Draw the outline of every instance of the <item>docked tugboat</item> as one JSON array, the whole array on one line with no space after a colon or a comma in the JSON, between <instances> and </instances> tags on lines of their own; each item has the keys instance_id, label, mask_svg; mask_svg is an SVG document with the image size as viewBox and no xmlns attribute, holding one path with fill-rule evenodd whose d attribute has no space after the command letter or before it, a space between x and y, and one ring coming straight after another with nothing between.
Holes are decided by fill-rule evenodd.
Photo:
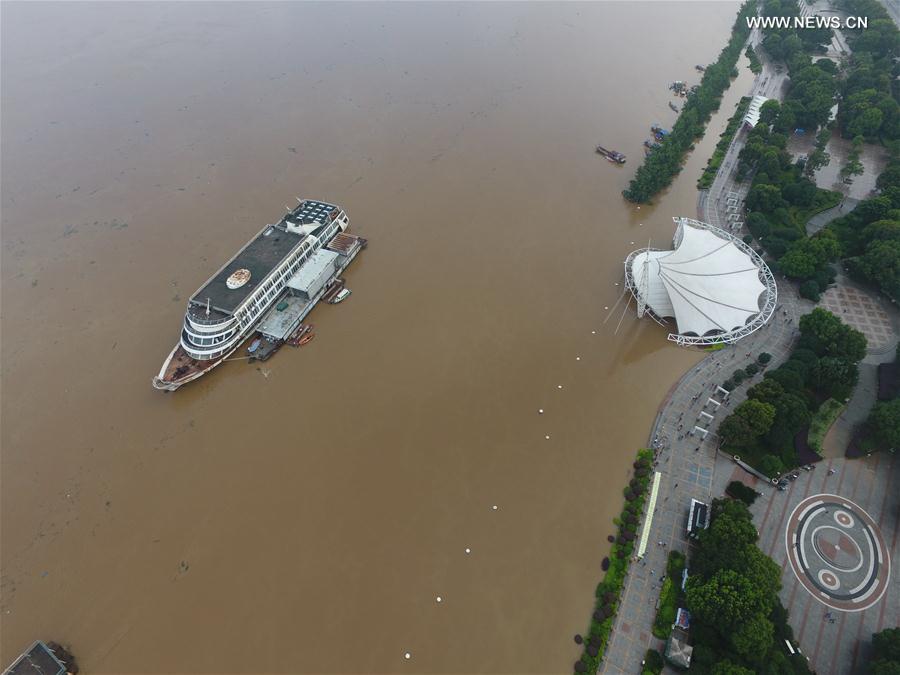
<instances>
[{"instance_id":1,"label":"docked tugboat","mask_svg":"<svg viewBox=\"0 0 900 675\"><path fill-rule=\"evenodd\" d=\"M596 152L604 156L609 161L613 163L622 164L626 163L626 156L623 154L617 151L607 149L600 145L596 146Z\"/></svg>"}]
</instances>

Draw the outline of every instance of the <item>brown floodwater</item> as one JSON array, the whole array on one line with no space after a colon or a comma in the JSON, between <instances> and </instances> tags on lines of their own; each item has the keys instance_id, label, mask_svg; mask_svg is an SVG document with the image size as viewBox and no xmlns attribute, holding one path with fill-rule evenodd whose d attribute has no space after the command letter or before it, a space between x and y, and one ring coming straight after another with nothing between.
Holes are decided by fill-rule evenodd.
<instances>
[{"instance_id":1,"label":"brown floodwater","mask_svg":"<svg viewBox=\"0 0 900 675\"><path fill-rule=\"evenodd\" d=\"M579 653L571 637L585 629L631 460L646 439L662 395L701 354L668 345L662 328L617 310L623 258L637 244L670 242L673 216L696 214L695 181L750 74L745 70L672 190L653 208L636 209L619 196L638 164L651 122L673 123L668 82L699 79L692 66L713 61L726 40L738 3L332 3L2 3L2 511L0 611L3 666L35 638L68 643L87 673L409 673L566 672ZM313 311L318 338L306 348L282 351L264 365L230 362L172 395L152 390L150 381L177 338L187 299L206 278L297 195L341 203L370 245L346 273L352 299ZM628 165L615 167L592 152L598 141L629 154Z\"/></svg>"}]
</instances>

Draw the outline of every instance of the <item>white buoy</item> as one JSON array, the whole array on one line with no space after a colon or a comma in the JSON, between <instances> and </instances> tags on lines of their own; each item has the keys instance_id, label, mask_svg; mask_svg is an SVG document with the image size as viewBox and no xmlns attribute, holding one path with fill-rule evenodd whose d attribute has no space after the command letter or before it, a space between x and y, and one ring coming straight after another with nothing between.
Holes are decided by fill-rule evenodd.
<instances>
[{"instance_id":1,"label":"white buoy","mask_svg":"<svg viewBox=\"0 0 900 675\"><path fill-rule=\"evenodd\" d=\"M563 385L559 384L558 386L558 390L559 389L561 390L563 387Z\"/></svg>"},{"instance_id":2,"label":"white buoy","mask_svg":"<svg viewBox=\"0 0 900 675\"><path fill-rule=\"evenodd\" d=\"M633 245L634 245L634 241L631 241L630 244Z\"/></svg>"},{"instance_id":3,"label":"white buoy","mask_svg":"<svg viewBox=\"0 0 900 675\"><path fill-rule=\"evenodd\" d=\"M544 413L544 411L542 408L538 410L539 415Z\"/></svg>"},{"instance_id":4,"label":"white buoy","mask_svg":"<svg viewBox=\"0 0 900 675\"><path fill-rule=\"evenodd\" d=\"M498 505L493 505L492 508L492 510L497 511L498 509Z\"/></svg>"},{"instance_id":5,"label":"white buoy","mask_svg":"<svg viewBox=\"0 0 900 675\"><path fill-rule=\"evenodd\" d=\"M617 282L616 281L614 285L617 286L620 284Z\"/></svg>"},{"instance_id":6,"label":"white buoy","mask_svg":"<svg viewBox=\"0 0 900 675\"><path fill-rule=\"evenodd\" d=\"M405 652L404 654L404 658L407 660L411 659L411 653L409 652Z\"/></svg>"},{"instance_id":7,"label":"white buoy","mask_svg":"<svg viewBox=\"0 0 900 675\"><path fill-rule=\"evenodd\" d=\"M548 440L550 439L550 435L545 435L545 439Z\"/></svg>"},{"instance_id":8,"label":"white buoy","mask_svg":"<svg viewBox=\"0 0 900 675\"><path fill-rule=\"evenodd\" d=\"M471 549L466 547L465 552L467 555L471 553Z\"/></svg>"},{"instance_id":9,"label":"white buoy","mask_svg":"<svg viewBox=\"0 0 900 675\"><path fill-rule=\"evenodd\" d=\"M442 601L442 597L441 596L437 596L436 598L436 602L439 603L443 602Z\"/></svg>"},{"instance_id":10,"label":"white buoy","mask_svg":"<svg viewBox=\"0 0 900 675\"><path fill-rule=\"evenodd\" d=\"M592 334L596 334L596 331L594 330L592 330Z\"/></svg>"},{"instance_id":11,"label":"white buoy","mask_svg":"<svg viewBox=\"0 0 900 675\"><path fill-rule=\"evenodd\" d=\"M607 310L610 308L608 306L604 306L604 309Z\"/></svg>"},{"instance_id":12,"label":"white buoy","mask_svg":"<svg viewBox=\"0 0 900 675\"><path fill-rule=\"evenodd\" d=\"M576 361L580 361L580 356L578 356L577 358L576 356Z\"/></svg>"}]
</instances>

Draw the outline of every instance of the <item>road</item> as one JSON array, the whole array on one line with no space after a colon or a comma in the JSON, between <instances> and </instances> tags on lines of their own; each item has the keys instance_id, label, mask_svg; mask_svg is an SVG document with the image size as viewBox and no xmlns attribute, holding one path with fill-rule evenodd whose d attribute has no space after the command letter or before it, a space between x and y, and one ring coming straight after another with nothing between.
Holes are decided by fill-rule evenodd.
<instances>
[{"instance_id":1,"label":"road","mask_svg":"<svg viewBox=\"0 0 900 675\"><path fill-rule=\"evenodd\" d=\"M715 179L709 190L700 192L698 200L698 211L699 219L724 229L728 229L726 202L729 193L735 193L741 202L749 189L750 182L738 183L734 179L738 165L738 157L746 142L747 132L741 129L735 136L726 153ZM775 67L762 49L758 49L761 38L759 31L755 29L749 39L762 65L762 70L754 80L749 96L761 95L770 98L781 100L786 90L788 79L786 72L777 73Z\"/></svg>"},{"instance_id":2,"label":"road","mask_svg":"<svg viewBox=\"0 0 900 675\"><path fill-rule=\"evenodd\" d=\"M900 29L900 4L895 0L879 0L896 24Z\"/></svg>"}]
</instances>

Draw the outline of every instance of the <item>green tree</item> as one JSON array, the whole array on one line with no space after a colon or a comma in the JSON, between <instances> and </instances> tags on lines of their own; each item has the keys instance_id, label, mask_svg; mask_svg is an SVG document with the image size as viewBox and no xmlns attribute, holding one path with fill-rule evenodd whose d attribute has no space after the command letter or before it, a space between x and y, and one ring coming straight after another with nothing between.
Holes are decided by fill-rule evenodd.
<instances>
[{"instance_id":1,"label":"green tree","mask_svg":"<svg viewBox=\"0 0 900 675\"><path fill-rule=\"evenodd\" d=\"M831 158L830 154L826 152L827 145L831 135L831 129L826 127L819 131L816 138L816 145L814 150L808 157L804 170L807 176L811 176L819 169L825 166L829 163Z\"/></svg>"},{"instance_id":2,"label":"green tree","mask_svg":"<svg viewBox=\"0 0 900 675\"><path fill-rule=\"evenodd\" d=\"M761 211L765 213L769 213L785 205L780 189L774 185L764 185L755 185L749 192L745 201L747 208L753 211Z\"/></svg>"},{"instance_id":3,"label":"green tree","mask_svg":"<svg viewBox=\"0 0 900 675\"><path fill-rule=\"evenodd\" d=\"M900 447L900 397L889 401L876 403L869 417L869 423L874 437L881 443L890 448Z\"/></svg>"},{"instance_id":4,"label":"green tree","mask_svg":"<svg viewBox=\"0 0 900 675\"><path fill-rule=\"evenodd\" d=\"M753 400L746 400L735 409L736 414L746 419L750 430L753 435L758 436L765 433L770 429L775 416L775 410L772 405Z\"/></svg>"},{"instance_id":5,"label":"green tree","mask_svg":"<svg viewBox=\"0 0 900 675\"><path fill-rule=\"evenodd\" d=\"M771 648L774 640L774 625L761 613L752 616L737 627L731 635L731 641L736 651L746 658L757 657L768 652Z\"/></svg>"},{"instance_id":6,"label":"green tree","mask_svg":"<svg viewBox=\"0 0 900 675\"><path fill-rule=\"evenodd\" d=\"M862 175L865 171L860 159L862 140L862 136L855 136L852 149L847 155L846 161L839 173L842 179L846 180L855 175Z\"/></svg>"},{"instance_id":7,"label":"green tree","mask_svg":"<svg viewBox=\"0 0 900 675\"><path fill-rule=\"evenodd\" d=\"M846 399L858 382L858 367L855 363L839 357L823 357L816 363L810 374L810 383L821 395L841 400Z\"/></svg>"},{"instance_id":8,"label":"green tree","mask_svg":"<svg viewBox=\"0 0 900 675\"><path fill-rule=\"evenodd\" d=\"M713 520L709 528L700 533L701 548L692 560L692 573L707 578L720 569L740 570L743 566L747 547L754 547L758 537L756 529L751 520L743 518L737 518L727 515L720 515Z\"/></svg>"},{"instance_id":9,"label":"green tree","mask_svg":"<svg viewBox=\"0 0 900 675\"><path fill-rule=\"evenodd\" d=\"M870 675L900 675L900 662L896 661L876 660L871 663L869 671Z\"/></svg>"},{"instance_id":10,"label":"green tree","mask_svg":"<svg viewBox=\"0 0 900 675\"><path fill-rule=\"evenodd\" d=\"M878 633L873 634L873 658L878 659L883 659L895 661L900 661L900 627L885 629Z\"/></svg>"},{"instance_id":11,"label":"green tree","mask_svg":"<svg viewBox=\"0 0 900 675\"><path fill-rule=\"evenodd\" d=\"M707 625L717 626L726 631L733 630L766 608L766 598L748 579L734 570L726 569L717 571L708 581L703 581L698 577L689 577L686 594L688 609Z\"/></svg>"},{"instance_id":12,"label":"green tree","mask_svg":"<svg viewBox=\"0 0 900 675\"><path fill-rule=\"evenodd\" d=\"M726 660L716 663L710 672L710 675L755 675L754 671Z\"/></svg>"},{"instance_id":13,"label":"green tree","mask_svg":"<svg viewBox=\"0 0 900 675\"><path fill-rule=\"evenodd\" d=\"M853 362L860 362L866 353L866 340L863 334L849 326L843 324L839 318L830 312L821 308L816 308L801 318L799 324L801 333L800 346L810 349L818 356L833 356L845 358Z\"/></svg>"},{"instance_id":14,"label":"green tree","mask_svg":"<svg viewBox=\"0 0 900 675\"><path fill-rule=\"evenodd\" d=\"M865 110L859 115L848 125L847 130L851 136L874 137L878 134L884 119L884 115L880 109L875 107L870 107Z\"/></svg>"},{"instance_id":15,"label":"green tree","mask_svg":"<svg viewBox=\"0 0 900 675\"><path fill-rule=\"evenodd\" d=\"M777 99L769 99L760 108L760 122L767 125L773 124L780 112L781 105Z\"/></svg>"}]
</instances>

